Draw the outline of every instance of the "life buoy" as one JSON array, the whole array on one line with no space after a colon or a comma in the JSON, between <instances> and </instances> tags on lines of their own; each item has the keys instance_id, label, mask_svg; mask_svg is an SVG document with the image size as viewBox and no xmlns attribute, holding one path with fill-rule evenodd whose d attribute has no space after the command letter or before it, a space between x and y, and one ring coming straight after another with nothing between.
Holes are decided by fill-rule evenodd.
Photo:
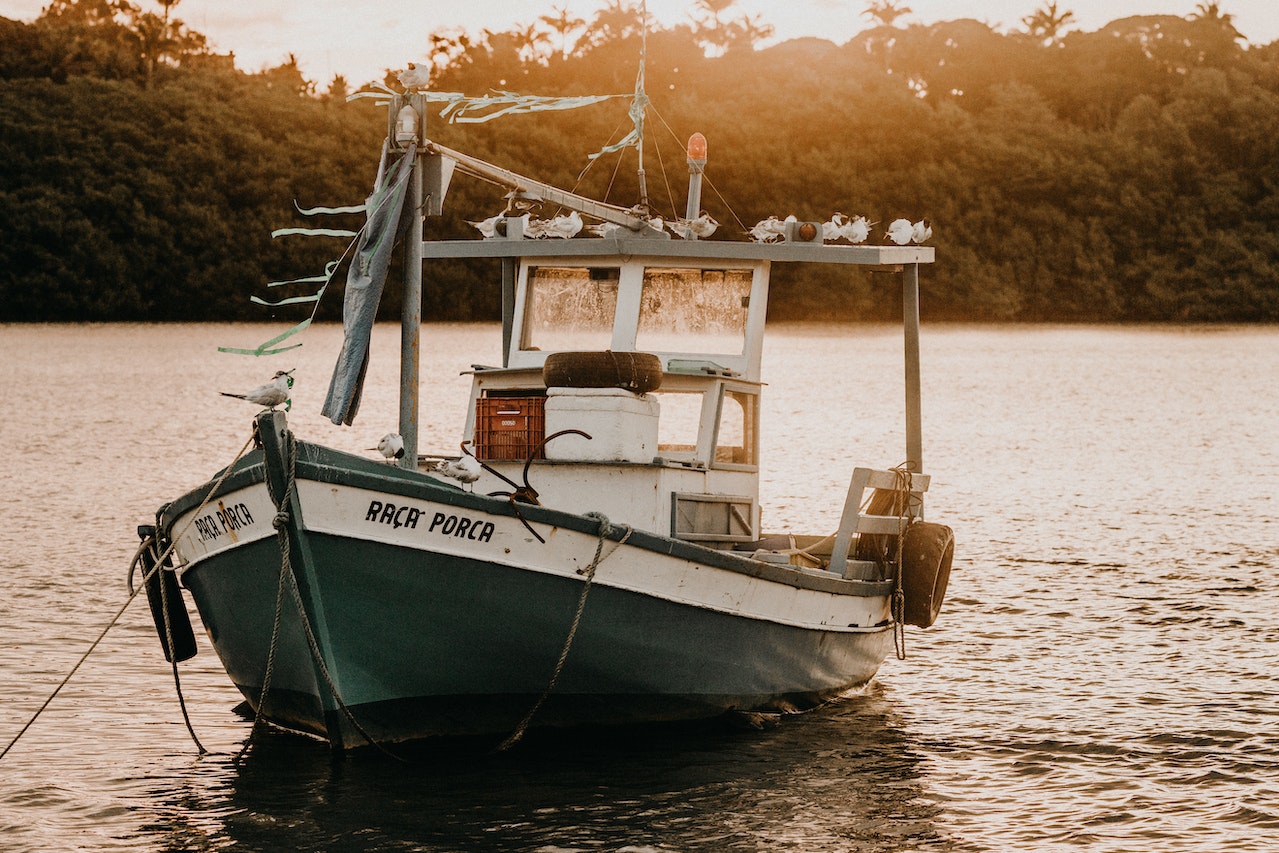
<instances>
[{"instance_id":1,"label":"life buoy","mask_svg":"<svg viewBox=\"0 0 1279 853\"><path fill-rule=\"evenodd\" d=\"M944 525L925 522L917 522L907 527L902 539L902 588L905 596L903 622L923 628L931 627L940 611L946 590L953 560L954 536L952 529Z\"/></svg>"},{"instance_id":2,"label":"life buoy","mask_svg":"<svg viewBox=\"0 0 1279 853\"><path fill-rule=\"evenodd\" d=\"M544 364L543 380L546 387L592 388L619 388L639 394L657 390L662 382L662 361L655 354L640 352L616 352L607 350L586 352L560 352L548 354Z\"/></svg>"}]
</instances>

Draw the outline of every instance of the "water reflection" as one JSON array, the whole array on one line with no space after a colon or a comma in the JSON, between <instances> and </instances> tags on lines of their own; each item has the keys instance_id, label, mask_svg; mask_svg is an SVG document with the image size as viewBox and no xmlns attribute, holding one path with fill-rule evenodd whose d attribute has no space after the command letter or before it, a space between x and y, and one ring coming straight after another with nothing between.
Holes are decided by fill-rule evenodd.
<instances>
[{"instance_id":1,"label":"water reflection","mask_svg":"<svg viewBox=\"0 0 1279 853\"><path fill-rule=\"evenodd\" d=\"M863 694L758 731L730 718L695 725L533 734L512 751L500 754L470 746L419 748L406 764L368 749L333 758L324 746L281 733L265 736L240 764L223 755L218 773L201 773L203 791L186 782L154 788L151 799L164 807L146 822L170 849L232 846L236 849L485 850L761 850L891 851L907 849L964 849L946 839L933 822L942 807L923 785L921 759L901 718L878 687Z\"/></svg>"}]
</instances>

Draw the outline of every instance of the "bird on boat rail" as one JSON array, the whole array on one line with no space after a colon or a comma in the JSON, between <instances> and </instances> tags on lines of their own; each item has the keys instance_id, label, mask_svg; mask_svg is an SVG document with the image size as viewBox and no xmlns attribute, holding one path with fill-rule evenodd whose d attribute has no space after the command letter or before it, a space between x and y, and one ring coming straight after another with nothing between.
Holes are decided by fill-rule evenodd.
<instances>
[{"instance_id":1,"label":"bird on boat rail","mask_svg":"<svg viewBox=\"0 0 1279 853\"><path fill-rule=\"evenodd\" d=\"M292 385L294 381L292 375L294 368L287 371L280 370L276 372L273 378L268 382L242 394L226 392L220 392L220 395L243 400L273 410L278 406L288 402Z\"/></svg>"}]
</instances>

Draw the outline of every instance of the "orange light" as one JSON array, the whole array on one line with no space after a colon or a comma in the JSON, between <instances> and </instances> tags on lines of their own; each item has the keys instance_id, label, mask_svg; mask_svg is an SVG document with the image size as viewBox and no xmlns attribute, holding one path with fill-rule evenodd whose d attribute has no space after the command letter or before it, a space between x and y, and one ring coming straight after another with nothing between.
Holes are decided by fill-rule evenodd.
<instances>
[{"instance_id":1,"label":"orange light","mask_svg":"<svg viewBox=\"0 0 1279 853\"><path fill-rule=\"evenodd\" d=\"M687 146L687 153L689 161L699 161L704 162L707 158L707 141L703 134L699 132L693 134L689 139Z\"/></svg>"}]
</instances>

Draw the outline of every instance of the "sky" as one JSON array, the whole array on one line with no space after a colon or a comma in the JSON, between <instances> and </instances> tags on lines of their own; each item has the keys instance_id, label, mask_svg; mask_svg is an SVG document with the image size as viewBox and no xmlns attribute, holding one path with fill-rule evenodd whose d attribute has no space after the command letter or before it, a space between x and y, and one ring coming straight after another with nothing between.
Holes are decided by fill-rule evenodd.
<instances>
[{"instance_id":1,"label":"sky","mask_svg":"<svg viewBox=\"0 0 1279 853\"><path fill-rule=\"evenodd\" d=\"M294 53L305 76L323 88L339 73L354 85L383 77L383 70L404 68L409 61L425 60L431 33L500 31L531 22L559 6L588 21L605 0L481 0L477 2L446 2L431 0L180 0L173 15L207 36L217 52L234 52L239 69L252 72L284 63ZM737 0L726 16L757 15L777 30L770 43L803 36L818 36L842 44L870 24L863 15L867 0ZM905 0L912 13L898 21L903 24L975 18L1003 30L1020 29L1020 21L1045 3L1041 0ZM1197 0L1058 0L1059 9L1073 12L1078 29L1095 30L1113 20L1139 14L1190 15ZM1279 0L1218 0L1223 12L1234 15L1234 24L1249 43L1264 45L1279 39ZM687 22L693 4L684 0L648 0L649 14L665 27ZM37 17L48 0L0 0L0 16L29 21ZM146 7L159 7L153 0L133 0Z\"/></svg>"}]
</instances>

